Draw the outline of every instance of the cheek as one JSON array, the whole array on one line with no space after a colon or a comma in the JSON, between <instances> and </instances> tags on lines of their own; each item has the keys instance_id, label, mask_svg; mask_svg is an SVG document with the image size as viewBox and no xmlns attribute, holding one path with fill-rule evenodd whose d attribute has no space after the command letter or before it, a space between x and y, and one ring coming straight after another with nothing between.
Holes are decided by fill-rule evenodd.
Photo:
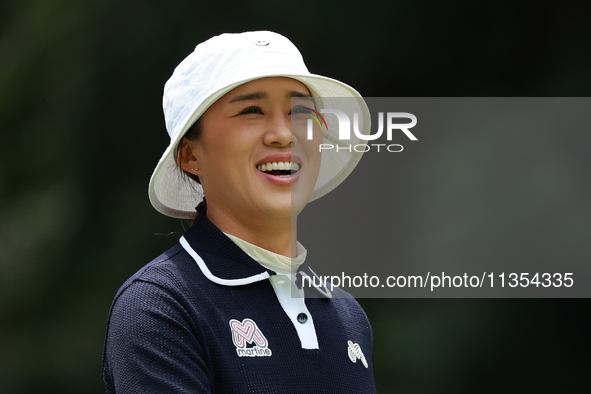
<instances>
[{"instance_id":1,"label":"cheek","mask_svg":"<svg viewBox=\"0 0 591 394\"><path fill-rule=\"evenodd\" d=\"M204 167L210 168L214 171L219 170L224 167L231 166L233 162L245 159L244 158L252 148L247 139L246 133L236 132L232 129L230 130L218 128L219 129L211 129L211 134L202 136L200 151Z\"/></svg>"},{"instance_id":2,"label":"cheek","mask_svg":"<svg viewBox=\"0 0 591 394\"><path fill-rule=\"evenodd\" d=\"M320 148L324 141L322 132L318 127L318 130L314 130L314 138L311 140L305 140L305 149L310 161L315 162L320 162L321 152Z\"/></svg>"},{"instance_id":3,"label":"cheek","mask_svg":"<svg viewBox=\"0 0 591 394\"><path fill-rule=\"evenodd\" d=\"M316 152L320 152L319 148L323 141L323 135L322 130L316 122L313 122L312 135L312 139L309 139L308 121L311 118L300 115L297 117L292 117L292 121L291 125L292 129L292 133L295 138L302 146L308 156L312 156Z\"/></svg>"}]
</instances>

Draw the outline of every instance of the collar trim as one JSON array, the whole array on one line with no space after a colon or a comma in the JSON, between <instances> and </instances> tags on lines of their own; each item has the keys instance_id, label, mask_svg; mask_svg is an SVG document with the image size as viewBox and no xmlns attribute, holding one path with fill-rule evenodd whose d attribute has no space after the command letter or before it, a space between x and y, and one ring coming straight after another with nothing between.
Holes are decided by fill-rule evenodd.
<instances>
[{"instance_id":1,"label":"collar trim","mask_svg":"<svg viewBox=\"0 0 591 394\"><path fill-rule=\"evenodd\" d=\"M183 235L179 241L181 245L189 254L195 261L201 270L204 275L211 281L218 284L228 286L237 286L249 284L267 279L270 277L269 273L265 271L265 272L248 277L236 279L223 279L213 275L203 260L195 251L190 245Z\"/></svg>"}]
</instances>

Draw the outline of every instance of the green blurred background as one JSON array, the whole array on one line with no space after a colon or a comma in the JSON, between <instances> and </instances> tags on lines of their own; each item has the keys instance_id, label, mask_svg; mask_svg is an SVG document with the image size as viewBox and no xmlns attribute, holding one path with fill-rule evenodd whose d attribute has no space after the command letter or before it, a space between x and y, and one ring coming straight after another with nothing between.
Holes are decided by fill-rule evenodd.
<instances>
[{"instance_id":1,"label":"green blurred background","mask_svg":"<svg viewBox=\"0 0 591 394\"><path fill-rule=\"evenodd\" d=\"M109 306L118 287L139 268L173 245L184 227L182 222L164 217L151 208L146 194L150 174L168 143L161 108L162 87L174 68L200 42L219 33L268 29L287 35L300 49L311 71L336 78L356 87L364 96L587 96L591 93L591 28L587 13L573 2L544 3L531 1L479 4L469 1L340 1L306 2L252 1L248 2L69 0L4 0L0 5L0 393L103 393L101 366L103 336ZM362 299L374 329L376 377L379 392L418 393L587 392L590 348L589 300L514 300ZM591 201L589 182L577 189Z\"/></svg>"}]
</instances>

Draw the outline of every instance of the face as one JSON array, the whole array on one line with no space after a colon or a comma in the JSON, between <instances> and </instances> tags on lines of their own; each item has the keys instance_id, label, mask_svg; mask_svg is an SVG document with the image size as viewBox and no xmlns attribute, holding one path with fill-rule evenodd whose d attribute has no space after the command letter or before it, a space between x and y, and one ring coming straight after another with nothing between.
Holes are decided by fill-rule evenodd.
<instances>
[{"instance_id":1,"label":"face","mask_svg":"<svg viewBox=\"0 0 591 394\"><path fill-rule=\"evenodd\" d=\"M208 204L208 210L213 208L230 216L270 217L291 220L292 214L297 215L307 203L316 182L320 165L320 155L318 146L322 141L322 132L315 131L313 140L307 140L304 127L298 127L302 132L291 131L292 117L300 123L305 122L304 117L296 108L313 107L308 88L300 82L290 78L274 77L251 81L234 89L215 102L201 117L203 131L200 137L192 142L184 138L181 148L182 155L181 168L199 176ZM276 162L278 169L271 166Z\"/></svg>"}]
</instances>

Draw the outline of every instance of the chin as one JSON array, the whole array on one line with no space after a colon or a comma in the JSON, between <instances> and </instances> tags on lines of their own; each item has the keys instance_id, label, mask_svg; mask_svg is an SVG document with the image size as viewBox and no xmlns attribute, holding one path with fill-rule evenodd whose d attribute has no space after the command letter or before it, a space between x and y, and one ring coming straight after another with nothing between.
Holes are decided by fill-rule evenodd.
<instances>
[{"instance_id":1,"label":"chin","mask_svg":"<svg viewBox=\"0 0 591 394\"><path fill-rule=\"evenodd\" d=\"M264 212L269 216L276 218L281 218L287 221L290 221L294 219L302 212L308 201L312 192L311 188L304 188L295 186L280 193L271 193L259 196L261 203L259 206L260 211Z\"/></svg>"},{"instance_id":2,"label":"chin","mask_svg":"<svg viewBox=\"0 0 591 394\"><path fill-rule=\"evenodd\" d=\"M272 217L278 219L282 219L286 221L290 221L292 213L292 207L290 195L286 198L275 198L274 204L261 204L259 207L259 211L265 213L266 216ZM265 201L269 203L269 200Z\"/></svg>"}]
</instances>

